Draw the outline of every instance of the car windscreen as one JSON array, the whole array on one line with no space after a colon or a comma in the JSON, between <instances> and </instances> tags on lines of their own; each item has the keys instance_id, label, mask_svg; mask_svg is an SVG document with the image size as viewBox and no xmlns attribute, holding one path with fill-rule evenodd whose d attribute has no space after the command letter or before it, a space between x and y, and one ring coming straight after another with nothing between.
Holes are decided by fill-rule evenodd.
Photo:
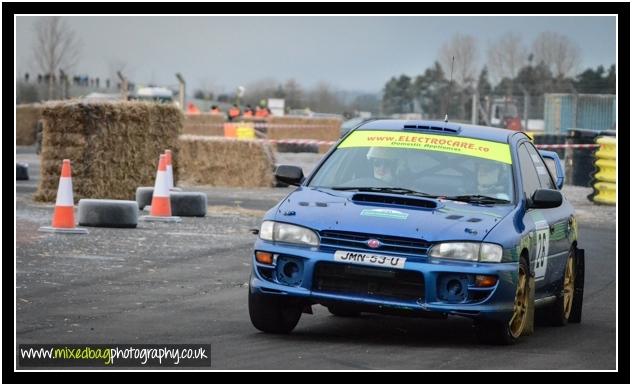
<instances>
[{"instance_id":1,"label":"car windscreen","mask_svg":"<svg viewBox=\"0 0 632 386\"><path fill-rule=\"evenodd\" d=\"M314 187L342 189L355 187L370 188L398 188L440 196L451 196L476 195L492 197L513 202L514 194L511 158L508 145L496 142L444 135L379 131L356 131L344 140L319 169L311 180L309 186Z\"/></svg>"}]
</instances>

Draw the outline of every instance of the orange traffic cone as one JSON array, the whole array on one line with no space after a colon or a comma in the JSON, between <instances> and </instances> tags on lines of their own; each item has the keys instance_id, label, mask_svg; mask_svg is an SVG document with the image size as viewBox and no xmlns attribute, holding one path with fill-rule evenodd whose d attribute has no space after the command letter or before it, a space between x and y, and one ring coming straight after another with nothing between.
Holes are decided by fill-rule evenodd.
<instances>
[{"instance_id":1,"label":"orange traffic cone","mask_svg":"<svg viewBox=\"0 0 632 386\"><path fill-rule=\"evenodd\" d=\"M156 179L151 205L150 215L141 217L140 220L149 221L174 222L180 222L181 218L176 216L172 216L170 198L170 192L168 184L167 169L167 155L161 153L160 157Z\"/></svg>"},{"instance_id":2,"label":"orange traffic cone","mask_svg":"<svg viewBox=\"0 0 632 386\"><path fill-rule=\"evenodd\" d=\"M164 151L166 156L167 162L167 176L169 185L169 189L173 191L181 191L181 189L174 186L173 167L173 158L171 150L168 149Z\"/></svg>"},{"instance_id":3,"label":"orange traffic cone","mask_svg":"<svg viewBox=\"0 0 632 386\"><path fill-rule=\"evenodd\" d=\"M44 226L39 228L39 231L47 232L60 233L88 234L86 229L75 227L73 193L70 160L64 158L62 165L61 173L52 222L52 226Z\"/></svg>"}]
</instances>

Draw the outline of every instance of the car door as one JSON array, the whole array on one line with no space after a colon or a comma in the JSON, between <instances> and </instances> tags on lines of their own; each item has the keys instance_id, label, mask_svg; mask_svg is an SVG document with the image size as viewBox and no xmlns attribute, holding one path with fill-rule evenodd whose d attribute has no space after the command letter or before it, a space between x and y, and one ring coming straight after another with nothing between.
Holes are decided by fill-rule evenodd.
<instances>
[{"instance_id":1,"label":"car door","mask_svg":"<svg viewBox=\"0 0 632 386\"><path fill-rule=\"evenodd\" d=\"M565 200L561 207L544 209L529 208L525 214L525 224L529 226L531 270L534 274L536 283L536 291L541 294L554 292L558 286L563 273L567 255L570 245L569 237L570 229L570 210ZM519 145L518 154L523 183L524 192L529 199L537 189L557 189L554 182L539 153L530 142L524 141Z\"/></svg>"}]
</instances>

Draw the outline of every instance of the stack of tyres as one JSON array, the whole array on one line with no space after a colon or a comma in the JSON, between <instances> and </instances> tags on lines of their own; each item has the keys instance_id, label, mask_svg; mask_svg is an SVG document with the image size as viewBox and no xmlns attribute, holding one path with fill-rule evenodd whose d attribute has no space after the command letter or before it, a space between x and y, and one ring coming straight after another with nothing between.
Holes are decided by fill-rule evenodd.
<instances>
[{"instance_id":1,"label":"stack of tyres","mask_svg":"<svg viewBox=\"0 0 632 386\"><path fill-rule=\"evenodd\" d=\"M591 177L594 173L594 149L590 148L572 148L567 148L565 160L565 168L566 182L570 185L589 187L591 186ZM567 144L595 144L595 137L600 133L597 131L578 129L570 129L566 141Z\"/></svg>"},{"instance_id":2,"label":"stack of tyres","mask_svg":"<svg viewBox=\"0 0 632 386\"><path fill-rule=\"evenodd\" d=\"M595 172L592 177L591 184L594 190L587 197L589 200L599 204L616 205L616 137L602 136L597 138L596 143L600 145L599 149L595 153Z\"/></svg>"},{"instance_id":3,"label":"stack of tyres","mask_svg":"<svg viewBox=\"0 0 632 386\"><path fill-rule=\"evenodd\" d=\"M278 143L276 146L276 151L280 153L318 153L319 149L318 145L314 144L290 143Z\"/></svg>"}]
</instances>

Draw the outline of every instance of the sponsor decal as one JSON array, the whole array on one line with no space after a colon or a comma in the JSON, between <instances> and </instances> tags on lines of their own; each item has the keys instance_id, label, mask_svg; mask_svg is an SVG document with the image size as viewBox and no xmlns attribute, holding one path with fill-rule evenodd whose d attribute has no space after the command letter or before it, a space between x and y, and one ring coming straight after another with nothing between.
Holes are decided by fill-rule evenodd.
<instances>
[{"instance_id":1,"label":"sponsor decal","mask_svg":"<svg viewBox=\"0 0 632 386\"><path fill-rule=\"evenodd\" d=\"M432 151L438 151L488 159L508 164L512 164L509 144L463 137L406 132L384 131L355 131L350 135L337 147L341 148L364 147L382 147L403 148Z\"/></svg>"},{"instance_id":2,"label":"sponsor decal","mask_svg":"<svg viewBox=\"0 0 632 386\"><path fill-rule=\"evenodd\" d=\"M363 209L360 216L365 216L385 218L395 219L402 220L407 220L408 214L400 211L388 209Z\"/></svg>"}]
</instances>

